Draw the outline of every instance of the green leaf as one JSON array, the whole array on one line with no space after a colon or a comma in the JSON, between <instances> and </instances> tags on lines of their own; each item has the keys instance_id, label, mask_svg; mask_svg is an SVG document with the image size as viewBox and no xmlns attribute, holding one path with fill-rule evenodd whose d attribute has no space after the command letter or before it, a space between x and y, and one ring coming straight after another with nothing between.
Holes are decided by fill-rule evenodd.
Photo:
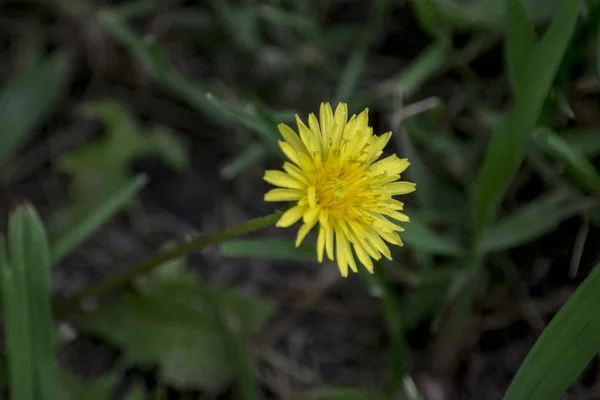
<instances>
[{"instance_id":1,"label":"green leaf","mask_svg":"<svg viewBox=\"0 0 600 400\"><path fill-rule=\"evenodd\" d=\"M521 89L517 94L515 103L498 129L493 133L483 165L475 185L475 212L476 230L479 235L487 223L491 220L497 209L504 191L513 176L517 171L525 155L529 137L535 126L540 115L544 102L552 84L564 53L574 30L582 0L564 0L554 16L549 28L532 53L523 72Z\"/></svg>"},{"instance_id":2,"label":"green leaf","mask_svg":"<svg viewBox=\"0 0 600 400\"><path fill-rule=\"evenodd\" d=\"M8 240L8 262L12 269L12 274L6 273L4 277L7 282L13 281L14 289L9 289L5 299L8 308L18 307L21 314L17 318L14 314L7 320L7 324L16 324L22 336L17 339L13 337L13 344L23 351L17 357L25 359L24 364L18 361L17 369L30 362L30 372L21 377L27 382L27 376L33 373L33 381L29 383L37 399L56 399L57 389L54 341L54 333L51 315L50 292L50 261L48 241L44 228L35 210L29 206L21 206L13 213L9 221ZM9 360L9 369L14 368L15 358ZM3 282L3 293L7 289Z\"/></svg>"},{"instance_id":3,"label":"green leaf","mask_svg":"<svg viewBox=\"0 0 600 400\"><path fill-rule=\"evenodd\" d=\"M600 126L594 126L596 127L570 129L564 132L560 132L560 136L565 140L577 151L581 153L588 158L594 158L600 154Z\"/></svg>"},{"instance_id":4,"label":"green leaf","mask_svg":"<svg viewBox=\"0 0 600 400\"><path fill-rule=\"evenodd\" d=\"M95 208L81 220L76 223L54 241L51 248L51 260L53 265L60 261L72 250L92 235L115 214L130 202L141 189L145 186L147 179L145 176L141 175L126 183L124 186L104 200Z\"/></svg>"},{"instance_id":5,"label":"green leaf","mask_svg":"<svg viewBox=\"0 0 600 400\"><path fill-rule=\"evenodd\" d=\"M122 349L127 360L138 365L158 365L161 382L182 389L217 390L232 380L236 374L239 360L231 357L232 342L224 335L221 318L238 334L245 336L257 331L274 312L274 305L264 300L243 296L233 290L215 288L198 282L188 274L174 275L170 274L155 276L152 281L138 285L140 292L127 294L118 301L105 304L93 312L79 316L78 321L84 328L102 337ZM221 313L216 313L215 300ZM235 346L242 346L241 341Z\"/></svg>"},{"instance_id":6,"label":"green leaf","mask_svg":"<svg viewBox=\"0 0 600 400\"><path fill-rule=\"evenodd\" d=\"M600 267L596 266L590 274L555 316L538 339L518 371L505 395L504 400L543 400L559 398L577 378L587 365L596 355L600 347L600 310L596 305L600 303Z\"/></svg>"},{"instance_id":7,"label":"green leaf","mask_svg":"<svg viewBox=\"0 0 600 400\"><path fill-rule=\"evenodd\" d=\"M561 222L592 207L596 202L591 199L576 197L567 191L559 190L522 207L513 214L498 223L485 234L481 245L484 252L500 251L520 246L555 230Z\"/></svg>"},{"instance_id":8,"label":"green leaf","mask_svg":"<svg viewBox=\"0 0 600 400\"><path fill-rule=\"evenodd\" d=\"M445 27L442 23L441 25L438 16L437 8L435 2L431 0L415 0L409 4L411 4L414 10L415 15L421 28L433 38L437 37L441 27Z\"/></svg>"},{"instance_id":9,"label":"green leaf","mask_svg":"<svg viewBox=\"0 0 600 400\"><path fill-rule=\"evenodd\" d=\"M435 8L440 20L440 24L446 24L455 30L464 31L483 30L494 31L501 31L504 23L506 10L504 1L488 0L482 0L465 2L454 0L432 0L432 7L436 7ZM535 25L546 21L555 13L562 0L524 0L524 5L531 20Z\"/></svg>"},{"instance_id":10,"label":"green leaf","mask_svg":"<svg viewBox=\"0 0 600 400\"><path fill-rule=\"evenodd\" d=\"M4 238L0 238L0 266L1 290L3 309L4 330L9 388L9 393L12 398L27 400L35 400L34 392L35 372L33 367L31 334L28 318L27 300L24 275L20 270L15 270L13 266L8 263Z\"/></svg>"},{"instance_id":11,"label":"green leaf","mask_svg":"<svg viewBox=\"0 0 600 400\"><path fill-rule=\"evenodd\" d=\"M506 13L505 42L504 49L508 75L514 94L521 88L521 76L532 52L534 48L536 38L534 27L529 20L526 9L524 5L524 0L507 0L506 5L507 8Z\"/></svg>"},{"instance_id":12,"label":"green leaf","mask_svg":"<svg viewBox=\"0 0 600 400\"><path fill-rule=\"evenodd\" d=\"M590 191L596 193L600 192L600 176L591 162L586 159L584 155L573 147L565 140L555 133L545 128L541 128L535 131L534 136L536 143L548 154L559 161L565 168L578 184Z\"/></svg>"},{"instance_id":13,"label":"green leaf","mask_svg":"<svg viewBox=\"0 0 600 400\"><path fill-rule=\"evenodd\" d=\"M118 192L129 183L132 178L129 168L131 162L136 158L150 154L157 154L170 166L178 171L188 166L187 149L174 133L162 128L154 128L144 132L132 118L125 107L116 101L105 100L90 103L85 107L86 115L91 118L98 119L106 126L106 134L101 138L60 157L57 166L60 171L70 174L73 178L70 189L71 198L77 218L83 216L100 206L100 202Z\"/></svg>"},{"instance_id":14,"label":"green leaf","mask_svg":"<svg viewBox=\"0 0 600 400\"><path fill-rule=\"evenodd\" d=\"M221 253L224 257L252 258L278 260L316 261L316 247L307 244L303 244L296 248L292 239L268 238L252 238L248 239L236 239L220 243Z\"/></svg>"},{"instance_id":15,"label":"green leaf","mask_svg":"<svg viewBox=\"0 0 600 400\"><path fill-rule=\"evenodd\" d=\"M60 55L56 55L24 70L8 82L0 91L0 124L2 131L0 135L0 164L17 151L30 139L35 130L56 104L65 83L67 72L67 59Z\"/></svg>"},{"instance_id":16,"label":"green leaf","mask_svg":"<svg viewBox=\"0 0 600 400\"><path fill-rule=\"evenodd\" d=\"M449 243L437 235L434 231L414 217L411 217L411 222L403 225L405 231L400 234L401 238L407 245L431 254L450 256L459 256L462 254L462 250L458 247Z\"/></svg>"}]
</instances>

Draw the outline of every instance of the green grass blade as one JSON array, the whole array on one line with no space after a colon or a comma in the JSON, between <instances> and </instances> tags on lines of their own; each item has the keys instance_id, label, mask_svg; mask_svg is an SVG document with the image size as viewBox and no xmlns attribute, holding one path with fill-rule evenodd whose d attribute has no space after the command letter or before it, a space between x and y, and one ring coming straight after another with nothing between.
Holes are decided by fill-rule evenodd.
<instances>
[{"instance_id":1,"label":"green grass blade","mask_svg":"<svg viewBox=\"0 0 600 400\"><path fill-rule=\"evenodd\" d=\"M459 256L462 254L462 250L458 247L448 242L439 236L431 229L413 216L411 216L411 222L403 225L406 231L399 233L404 243L412 247L434 255L455 256Z\"/></svg>"},{"instance_id":2,"label":"green grass blade","mask_svg":"<svg viewBox=\"0 0 600 400\"><path fill-rule=\"evenodd\" d=\"M560 136L570 144L574 149L582 154L587 158L593 158L600 155L600 126L593 126L588 128L572 129L560 132Z\"/></svg>"},{"instance_id":3,"label":"green grass blade","mask_svg":"<svg viewBox=\"0 0 600 400\"><path fill-rule=\"evenodd\" d=\"M409 96L417 90L428 80L445 69L451 53L451 47L444 41L440 40L426 47L422 53L418 55L416 60L408 67L399 74L392 84L400 88L400 92L407 96Z\"/></svg>"},{"instance_id":4,"label":"green grass blade","mask_svg":"<svg viewBox=\"0 0 600 400\"><path fill-rule=\"evenodd\" d=\"M483 165L475 185L475 213L476 233L480 235L484 227L494 215L504 192L511 179L518 169L525 154L530 134L533 130L539 117L546 97L550 89L561 62L564 53L575 28L582 0L565 0L554 16L549 28L534 50L523 72L523 86L516 97L515 103L499 128L493 133Z\"/></svg>"},{"instance_id":5,"label":"green grass blade","mask_svg":"<svg viewBox=\"0 0 600 400\"><path fill-rule=\"evenodd\" d=\"M314 246L304 244L298 247L294 246L293 240L276 238L252 238L248 239L236 239L220 243L221 254L226 257L267 259L274 260L316 261L316 250Z\"/></svg>"},{"instance_id":6,"label":"green grass blade","mask_svg":"<svg viewBox=\"0 0 600 400\"><path fill-rule=\"evenodd\" d=\"M505 400L543 400L559 398L577 378L587 365L597 353L600 348L600 310L597 306L600 302L600 266L596 267L551 321L537 341L519 369L504 397Z\"/></svg>"},{"instance_id":7,"label":"green grass blade","mask_svg":"<svg viewBox=\"0 0 600 400\"><path fill-rule=\"evenodd\" d=\"M409 181L418 182L419 190L414 195L419 205L420 209L429 210L454 210L462 208L464 204L464 195L437 171L432 169L422 154L416 142L419 135L426 136L431 136L425 139L428 144L436 140L440 141L443 134L433 135L427 135L432 131L427 124L424 124L426 117L414 116L406 119L402 124L405 133L395 138L399 144L397 151L410 160L411 166L405 173ZM448 150L445 157L449 159L454 156ZM457 151L462 159L465 159L464 152Z\"/></svg>"},{"instance_id":8,"label":"green grass blade","mask_svg":"<svg viewBox=\"0 0 600 400\"><path fill-rule=\"evenodd\" d=\"M260 143L254 143L240 151L240 153L234 156L220 169L220 176L226 180L230 180L242 175L242 173L250 169L254 166L265 161L269 154L265 146Z\"/></svg>"},{"instance_id":9,"label":"green grass blade","mask_svg":"<svg viewBox=\"0 0 600 400\"><path fill-rule=\"evenodd\" d=\"M588 209L599 202L589 199L577 198L568 191L558 191L549 195L523 206L516 212L497 224L484 235L481 247L483 252L501 251L522 245L554 230L564 220Z\"/></svg>"},{"instance_id":10,"label":"green grass blade","mask_svg":"<svg viewBox=\"0 0 600 400\"><path fill-rule=\"evenodd\" d=\"M359 274L368 286L370 293L377 293L381 299L383 316L385 320L389 343L388 362L390 385L389 389L392 394L403 390L403 378L406 371L406 355L407 344L406 344L404 323L402 313L401 303L396 291L392 287L389 282L381 265L376 263L373 274L368 273L365 268L359 268Z\"/></svg>"},{"instance_id":11,"label":"green grass blade","mask_svg":"<svg viewBox=\"0 0 600 400\"><path fill-rule=\"evenodd\" d=\"M31 332L31 344L35 375L35 389L38 400L53 400L57 398L58 391L55 358L54 339L54 333L51 314L50 291L50 254L47 236L41 221L33 208L29 206L24 206L16 210L17 218L23 220L16 229L23 229L23 233L17 234L21 239L21 243L10 243L10 249L18 249L22 254L11 254L11 259L15 259L16 263L22 262L24 266L27 302L29 306L29 321ZM12 241L13 239L10 231L9 236Z\"/></svg>"},{"instance_id":12,"label":"green grass blade","mask_svg":"<svg viewBox=\"0 0 600 400\"><path fill-rule=\"evenodd\" d=\"M12 265L8 263L4 238L0 238L0 281L3 306L5 344L10 398L28 400L35 400L34 391L34 370L31 355L31 343L29 339L28 318L24 280L22 276Z\"/></svg>"},{"instance_id":13,"label":"green grass blade","mask_svg":"<svg viewBox=\"0 0 600 400\"><path fill-rule=\"evenodd\" d=\"M534 48L535 40L536 40L534 27L529 20L523 0L507 0L506 5L506 18L504 56L509 80L515 94L519 90L521 81L520 76L525 67Z\"/></svg>"},{"instance_id":14,"label":"green grass blade","mask_svg":"<svg viewBox=\"0 0 600 400\"><path fill-rule=\"evenodd\" d=\"M7 83L0 92L0 125L2 129L0 136L0 164L26 143L38 125L49 113L56 102L64 85L67 72L67 60L59 55L43 61L37 65L26 69Z\"/></svg>"},{"instance_id":15,"label":"green grass blade","mask_svg":"<svg viewBox=\"0 0 600 400\"><path fill-rule=\"evenodd\" d=\"M81 221L54 242L51 248L51 259L52 265L57 263L73 249L80 244L95 232L117 212L130 202L139 191L145 186L147 179L145 176L141 175L132 180L107 199L98 207L89 214Z\"/></svg>"},{"instance_id":16,"label":"green grass blade","mask_svg":"<svg viewBox=\"0 0 600 400\"><path fill-rule=\"evenodd\" d=\"M242 111L208 92L206 88L197 82L193 82L174 68L168 58L167 52L160 42L140 38L130 26L116 13L109 11L104 11L101 16L101 21L108 32L119 42L123 45L126 49L153 79L163 88L176 96L195 110L206 116L223 124L231 123L228 119L233 119L250 130L255 132L264 145L276 155L283 156L276 142L280 137L275 124L265 118Z\"/></svg>"},{"instance_id":17,"label":"green grass blade","mask_svg":"<svg viewBox=\"0 0 600 400\"><path fill-rule=\"evenodd\" d=\"M570 145L569 143L554 132L545 128L539 128L534 134L534 138L537 145L553 158L559 161L578 184L582 186L586 189L595 193L600 193L600 176L591 162L579 151Z\"/></svg>"},{"instance_id":18,"label":"green grass blade","mask_svg":"<svg viewBox=\"0 0 600 400\"><path fill-rule=\"evenodd\" d=\"M367 25L363 31L357 35L359 37L358 42L346 66L342 72L340 82L335 97L339 101L348 101L354 93L358 85L368 53L369 46L374 37L383 24L388 11L388 0L375 0L371 2L371 10Z\"/></svg>"}]
</instances>

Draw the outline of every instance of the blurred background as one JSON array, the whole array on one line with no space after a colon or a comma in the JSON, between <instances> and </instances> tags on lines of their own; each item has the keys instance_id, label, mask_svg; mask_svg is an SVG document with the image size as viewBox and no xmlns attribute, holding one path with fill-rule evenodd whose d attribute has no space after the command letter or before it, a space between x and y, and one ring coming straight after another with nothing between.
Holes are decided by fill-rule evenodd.
<instances>
[{"instance_id":1,"label":"blurred background","mask_svg":"<svg viewBox=\"0 0 600 400\"><path fill-rule=\"evenodd\" d=\"M62 390L70 399L425 399L501 399L517 369L546 324L599 259L597 199L568 174L541 139L530 145L525 162L505 193L498 221L483 244L487 255L474 280L465 254L471 222L468 197L494 127L511 103L512 93L502 51L505 22L504 2L491 0L270 0L2 0L0 6L0 226L4 227L11 208L24 201L32 202L42 217L52 240L86 216L123 197L131 198L108 214L102 227L52 267L52 296L57 302L100 280L119 273L177 243L276 211L276 207L262 200L270 185L261 180L265 169L282 166L276 124L318 111L319 103L346 101L354 114L367 107L376 133L395 131L386 151L411 159L406 179L417 183L418 191L404 199L411 221L392 262L381 263L376 275L361 274L342 279L333 263L316 264L313 236L297 249L293 245L296 229L268 228L169 263L88 305L83 312L57 320L61 345L59 355ZM544 124L592 162L600 152L598 1L588 1L543 111ZM594 361L563 399L600 398L598 361ZM541 32L561 2L557 0L523 0L531 20Z\"/></svg>"}]
</instances>

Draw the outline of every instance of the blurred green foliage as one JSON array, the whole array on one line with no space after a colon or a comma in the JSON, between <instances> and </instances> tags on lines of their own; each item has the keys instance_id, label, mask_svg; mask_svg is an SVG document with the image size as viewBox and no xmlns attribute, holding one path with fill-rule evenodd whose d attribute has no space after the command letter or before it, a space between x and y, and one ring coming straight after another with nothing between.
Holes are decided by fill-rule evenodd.
<instances>
[{"instance_id":1,"label":"blurred green foliage","mask_svg":"<svg viewBox=\"0 0 600 400\"><path fill-rule=\"evenodd\" d=\"M171 102L195 112L209 127L199 127L194 135L226 135L230 157L221 164L221 177L256 192L260 173L267 163L281 161L276 123L292 123L294 112L313 111L320 101L348 101L353 112L368 106L379 130L390 124L396 135L389 149L412 160L406 177L419 185L407 210L411 220L402 236L406 246L394 251L394 261L378 264L375 275L361 274L366 291L377 299L386 329L387 382L379 388L327 386L309 389L301 398L331 399L374 398L421 398L406 382L413 369L407 333L423 323L430 324L434 363L452 363L464 344L465 331L479 311L473 306L485 290L487 269L520 248L556 231L566 219L588 215L592 228L600 227L597 208L600 179L594 163L600 154L600 120L580 124L576 101L581 83L600 79L599 1L593 0L415 0L406 4L383 0L365 2L359 21L331 17L343 11L335 1L210 1L198 8L179 1L136 0L100 7L88 0L53 0L50 10L59 19L90 27L87 33L109 47L123 51L120 57ZM99 121L103 129L99 138L53 157L50 164L69 178L67 202L54 206L49 218L50 245L46 243L44 226L30 209L18 209L9 227L8 248L0 252L0 269L10 389L21 399L44 398L32 392L37 383L53 394L50 335L48 274L51 265L61 261L136 197L148 179L130 172L130 163L143 155L156 155L177 172L189 168L191 154L175 131L159 125L139 123L134 110L111 98L92 102L76 97L86 119ZM251 336L259 333L278 309L272 301L242 295L238 290L215 287L187 271L183 260L178 260L131 284L127 291L114 299L100 302L94 310L68 316L77 328L101 338L121 350L123 367L157 367L160 383L182 390L196 389L217 392L235 382L243 398L258 399L262 396L256 377ZM551 322L516 377L505 399L553 399L567 390L597 350L597 269ZM44 56L38 45L27 45L25 62L15 63L0 91L0 166L10 166L47 126L52 113L60 113L69 80L79 64L59 50ZM220 244L221 257L306 261L314 260L314 248L309 243L297 248L284 238L238 238ZM378 50L386 36L401 26L400 15L410 13L429 40L415 50L416 57L387 65ZM92 383L84 382L70 372L58 370L64 398L109 398L121 381L123 370L116 367L110 374ZM503 71L493 79L479 77L472 62L500 45L504 61ZM542 185L524 200L515 194L522 188L522 174L540 178ZM183 61L172 48L173 38L160 31L172 29L186 54ZM450 72L459 92L448 95L441 87ZM144 398L141 384L129 391L127 399ZM590 245L595 262L600 256L594 243ZM354 7L358 1L347 1L342 7ZM502 86L501 96L490 94Z\"/></svg>"},{"instance_id":2,"label":"blurred green foliage","mask_svg":"<svg viewBox=\"0 0 600 400\"><path fill-rule=\"evenodd\" d=\"M70 209L77 209L76 215L82 215L99 206L99 199L103 202L106 197L123 187L132 176L130 170L131 162L143 156L150 154L159 155L168 165L176 170L184 170L188 165L188 156L185 147L174 133L163 127L155 127L144 133L122 104L114 101L106 100L87 104L85 108L85 114L88 118L100 120L107 130L101 139L90 143L60 157L57 161L57 169L71 176L70 192L71 202Z\"/></svg>"}]
</instances>

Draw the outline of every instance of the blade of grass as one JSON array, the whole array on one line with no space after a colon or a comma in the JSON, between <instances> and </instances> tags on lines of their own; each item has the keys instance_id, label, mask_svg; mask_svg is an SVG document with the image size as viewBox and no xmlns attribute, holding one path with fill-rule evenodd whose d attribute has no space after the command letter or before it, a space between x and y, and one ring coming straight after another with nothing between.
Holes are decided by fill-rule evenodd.
<instances>
[{"instance_id":1,"label":"blade of grass","mask_svg":"<svg viewBox=\"0 0 600 400\"><path fill-rule=\"evenodd\" d=\"M381 298L382 304L383 316L385 320L389 342L388 362L390 379L390 384L389 391L392 396L397 395L399 391L404 393L403 380L406 369L406 345L404 324L401 312L401 304L396 292L390 285L383 269L378 263L375 263L374 273L370 274L363 268L359 268L359 274L369 288L370 292L376 294Z\"/></svg>"},{"instance_id":2,"label":"blade of grass","mask_svg":"<svg viewBox=\"0 0 600 400\"><path fill-rule=\"evenodd\" d=\"M156 255L155 257L134 266L120 274L111 276L104 280L94 285L84 289L76 293L69 298L57 304L55 308L56 314L60 314L78 306L82 300L96 297L128 283L140 276L147 273L169 261L180 258L191 252L199 250L209 245L222 242L273 225L280 218L281 214L278 212L250 220L237 226L219 231L212 234L201 236L195 239L181 244L175 248Z\"/></svg>"},{"instance_id":3,"label":"blade of grass","mask_svg":"<svg viewBox=\"0 0 600 400\"><path fill-rule=\"evenodd\" d=\"M439 40L428 46L422 53L418 55L416 60L409 66L405 69L389 84L398 89L398 92L408 97L417 91L425 82L444 70L451 54L451 48L447 42L442 40Z\"/></svg>"},{"instance_id":4,"label":"blade of grass","mask_svg":"<svg viewBox=\"0 0 600 400\"><path fill-rule=\"evenodd\" d=\"M41 221L32 206L25 206L17 209L16 214L22 213L21 229L25 231L19 234L22 240L21 244L10 243L11 250L23 251L21 254L11 254L11 259L15 258L24 266L27 302L29 306L29 321L31 332L32 348L35 376L35 389L38 400L52 400L58 398L58 390L56 370L54 342L54 333L51 314L50 293L50 254L47 236ZM9 238L14 238L9 231Z\"/></svg>"},{"instance_id":5,"label":"blade of grass","mask_svg":"<svg viewBox=\"0 0 600 400\"><path fill-rule=\"evenodd\" d=\"M221 254L226 257L231 257L254 258L276 260L316 261L316 249L312 246L305 244L295 248L293 241L287 239L273 238L252 238L250 239L238 239L222 242L220 246Z\"/></svg>"},{"instance_id":6,"label":"blade of grass","mask_svg":"<svg viewBox=\"0 0 600 400\"><path fill-rule=\"evenodd\" d=\"M504 57L507 68L508 77L514 93L520 90L522 78L518 74L522 74L534 48L536 38L534 27L530 21L524 4L524 0L507 0L506 4L505 31Z\"/></svg>"},{"instance_id":7,"label":"blade of grass","mask_svg":"<svg viewBox=\"0 0 600 400\"><path fill-rule=\"evenodd\" d=\"M538 339L519 369L505 395L504 400L543 400L559 398L575 380L600 349L600 309L596 306L600 301L600 267L598 264L590 274L555 316Z\"/></svg>"},{"instance_id":8,"label":"blade of grass","mask_svg":"<svg viewBox=\"0 0 600 400\"><path fill-rule=\"evenodd\" d=\"M134 197L147 183L147 178L143 175L141 175L132 180L104 201L101 206L97 207L82 220L61 236L55 240L51 248L51 261L52 265L56 264L62 260L67 254L94 233L116 213L131 201Z\"/></svg>"},{"instance_id":9,"label":"blade of grass","mask_svg":"<svg viewBox=\"0 0 600 400\"><path fill-rule=\"evenodd\" d=\"M264 145L257 143L253 143L231 159L220 169L220 176L226 180L230 180L242 175L242 173L248 170L254 166L262 162L267 158L268 154L267 150Z\"/></svg>"},{"instance_id":10,"label":"blade of grass","mask_svg":"<svg viewBox=\"0 0 600 400\"><path fill-rule=\"evenodd\" d=\"M434 255L454 256L454 257L462 255L462 249L454 245L449 243L440 237L426 225L411 215L411 222L404 225L405 231L401 233L402 240L412 247Z\"/></svg>"},{"instance_id":11,"label":"blade of grass","mask_svg":"<svg viewBox=\"0 0 600 400\"><path fill-rule=\"evenodd\" d=\"M581 198L580 196L574 196L571 191L559 190L525 205L504 220L498 223L485 234L481 246L483 252L500 251L520 246L556 229L561 222L575 215L600 204L597 200Z\"/></svg>"},{"instance_id":12,"label":"blade of grass","mask_svg":"<svg viewBox=\"0 0 600 400\"><path fill-rule=\"evenodd\" d=\"M580 152L586 157L591 159L594 158L600 154L600 126L578 129L577 128L568 130L560 133L560 136L565 140L576 150Z\"/></svg>"},{"instance_id":13,"label":"blade of grass","mask_svg":"<svg viewBox=\"0 0 600 400\"><path fill-rule=\"evenodd\" d=\"M493 133L482 168L475 184L475 233L477 238L497 210L501 197L511 178L517 171L525 154L530 134L533 130L540 115L546 97L549 91L568 43L573 33L579 12L581 0L565 0L557 11L545 35L535 48L522 74L521 89L517 94L515 103L498 129Z\"/></svg>"},{"instance_id":14,"label":"blade of grass","mask_svg":"<svg viewBox=\"0 0 600 400\"><path fill-rule=\"evenodd\" d=\"M536 144L549 155L560 162L579 185L592 192L596 193L600 193L600 176L593 165L584 155L569 144L569 143L554 132L546 128L541 128L535 131L534 136Z\"/></svg>"},{"instance_id":15,"label":"blade of grass","mask_svg":"<svg viewBox=\"0 0 600 400\"><path fill-rule=\"evenodd\" d=\"M1 292L3 305L5 342L9 389L10 398L28 400L35 400L34 391L34 371L32 359L27 307L24 279L23 274L12 265L8 263L5 240L0 237L0 262Z\"/></svg>"},{"instance_id":16,"label":"blade of grass","mask_svg":"<svg viewBox=\"0 0 600 400\"><path fill-rule=\"evenodd\" d=\"M398 144L398 151L410 160L411 167L405 172L411 182L418 182L419 188L415 195L421 209L428 210L434 210L449 209L454 210L461 208L464 204L464 196L456 188L452 186L439 174L431 168L420 153L415 138L419 134L419 130L428 129L427 127L423 127L420 120L426 116L415 116L405 120L402 125L404 131L400 135L396 135L396 140ZM462 158L464 159L464 153L461 153ZM440 193L445 193L441 197ZM447 158L453 157L448 155Z\"/></svg>"},{"instance_id":17,"label":"blade of grass","mask_svg":"<svg viewBox=\"0 0 600 400\"><path fill-rule=\"evenodd\" d=\"M263 118L239 110L208 92L206 88L196 82L192 82L173 67L163 46L151 37L143 39L139 38L123 19L113 12L109 11L102 11L100 18L104 26L111 35L125 47L136 60L155 81L166 90L174 94L192 108L204 115L225 125L231 122L228 118L232 118L250 130L256 133L265 146L275 154L282 157L282 154L277 144L279 134L275 125Z\"/></svg>"},{"instance_id":18,"label":"blade of grass","mask_svg":"<svg viewBox=\"0 0 600 400\"><path fill-rule=\"evenodd\" d=\"M376 0L371 3L371 9L367 24L364 30L357 35L358 39L358 43L353 52L346 66L342 72L340 81L335 96L336 102L343 101L348 101L354 93L356 89L362 73L367 56L369 47L377 32L384 23L388 7L388 0Z\"/></svg>"},{"instance_id":19,"label":"blade of grass","mask_svg":"<svg viewBox=\"0 0 600 400\"><path fill-rule=\"evenodd\" d=\"M26 143L42 120L49 114L58 99L65 82L67 74L67 59L61 55L56 55L30 68L26 69L7 83L0 92L0 125L2 129L0 136L0 164L17 151Z\"/></svg>"}]
</instances>

